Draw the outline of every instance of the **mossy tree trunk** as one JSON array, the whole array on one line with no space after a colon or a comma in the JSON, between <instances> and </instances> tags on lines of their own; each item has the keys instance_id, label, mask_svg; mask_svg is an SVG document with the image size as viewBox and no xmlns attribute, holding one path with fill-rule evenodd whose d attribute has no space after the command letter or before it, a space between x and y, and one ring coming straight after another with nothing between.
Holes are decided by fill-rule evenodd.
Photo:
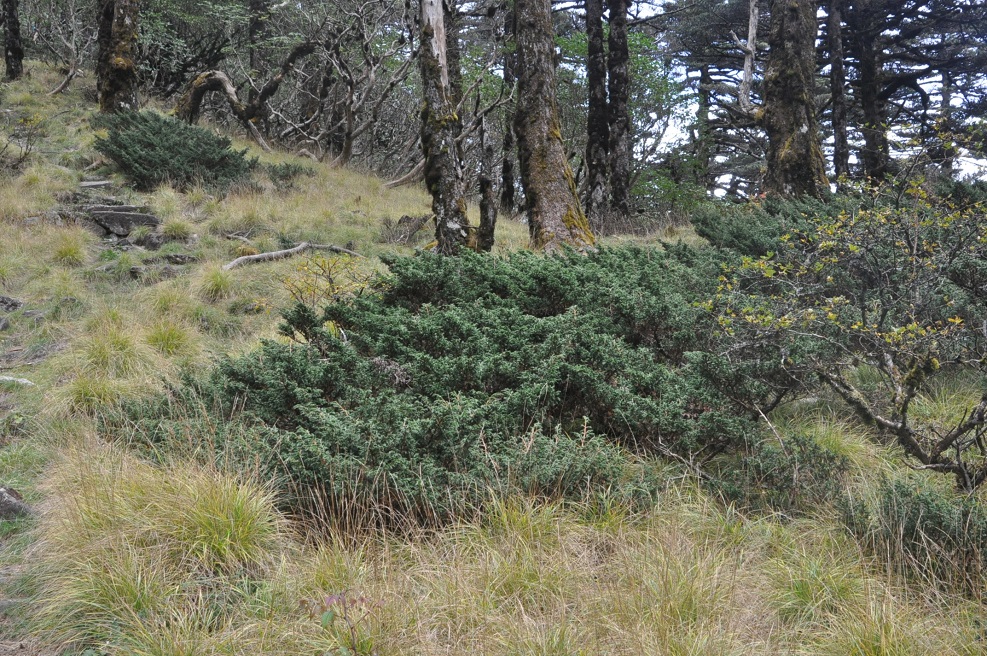
<instances>
[{"instance_id":1,"label":"mossy tree trunk","mask_svg":"<svg viewBox=\"0 0 987 656\"><path fill-rule=\"evenodd\" d=\"M814 0L774 0L771 8L768 58L764 81L764 107L763 124L769 139L764 193L786 196L822 196L828 188L814 102L816 21Z\"/></svg>"},{"instance_id":2,"label":"mossy tree trunk","mask_svg":"<svg viewBox=\"0 0 987 656\"><path fill-rule=\"evenodd\" d=\"M586 27L588 48L587 59L587 74L588 96L586 164L587 178L585 196L585 211L590 224L596 229L604 224L609 213L608 156L609 150L608 100L607 95L607 61L605 47L603 20L604 7L603 0L586 0Z\"/></svg>"},{"instance_id":3,"label":"mossy tree trunk","mask_svg":"<svg viewBox=\"0 0 987 656\"><path fill-rule=\"evenodd\" d=\"M628 28L628 12L630 4L629 0L608 0L610 30L608 38L609 55L607 62L609 106L610 173L611 211L626 217L630 212L630 187L632 156L632 140L629 103L630 91Z\"/></svg>"},{"instance_id":4,"label":"mossy tree trunk","mask_svg":"<svg viewBox=\"0 0 987 656\"><path fill-rule=\"evenodd\" d=\"M5 42L5 52L6 80L11 81L19 79L23 74L23 64L24 52L21 37L18 7L18 0L3 0L2 9L2 18L4 26Z\"/></svg>"},{"instance_id":5,"label":"mossy tree trunk","mask_svg":"<svg viewBox=\"0 0 987 656\"><path fill-rule=\"evenodd\" d=\"M97 86L100 111L106 113L134 111L138 108L137 93L137 68L135 58L138 33L139 0L101 0L97 40L98 48L96 67Z\"/></svg>"},{"instance_id":6,"label":"mossy tree trunk","mask_svg":"<svg viewBox=\"0 0 987 656\"><path fill-rule=\"evenodd\" d=\"M847 113L847 101L845 92L846 78L844 60L842 22L843 4L846 0L829 0L827 25L830 71L830 80L832 112L832 122L834 138L834 163L835 173L838 183L849 176L849 155Z\"/></svg>"},{"instance_id":7,"label":"mossy tree trunk","mask_svg":"<svg viewBox=\"0 0 987 656\"><path fill-rule=\"evenodd\" d=\"M457 111L457 100L451 86L442 0L420 0L421 18L421 43L419 59L424 104L421 113L421 139L425 162L424 174L426 186L432 197L432 208L436 223L436 250L441 254L454 255L467 244L469 233L466 214L465 185L457 139L461 131L461 123Z\"/></svg>"},{"instance_id":8,"label":"mossy tree trunk","mask_svg":"<svg viewBox=\"0 0 987 656\"><path fill-rule=\"evenodd\" d=\"M577 247L591 246L595 241L578 198L573 174L568 162L560 130L555 89L555 49L550 0L515 0L518 85L514 128L517 139L521 178L524 189L531 248L555 251L567 244Z\"/></svg>"}]
</instances>

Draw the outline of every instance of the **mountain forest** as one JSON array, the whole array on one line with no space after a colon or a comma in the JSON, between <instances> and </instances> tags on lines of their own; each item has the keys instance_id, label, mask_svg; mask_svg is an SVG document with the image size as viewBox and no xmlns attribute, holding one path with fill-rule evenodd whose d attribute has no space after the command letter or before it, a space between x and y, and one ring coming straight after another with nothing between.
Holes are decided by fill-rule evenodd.
<instances>
[{"instance_id":1,"label":"mountain forest","mask_svg":"<svg viewBox=\"0 0 987 656\"><path fill-rule=\"evenodd\" d=\"M906 656L983 654L987 628L987 4L964 0L0 0L4 63L0 98L0 656L384 655L685 655Z\"/></svg>"}]
</instances>

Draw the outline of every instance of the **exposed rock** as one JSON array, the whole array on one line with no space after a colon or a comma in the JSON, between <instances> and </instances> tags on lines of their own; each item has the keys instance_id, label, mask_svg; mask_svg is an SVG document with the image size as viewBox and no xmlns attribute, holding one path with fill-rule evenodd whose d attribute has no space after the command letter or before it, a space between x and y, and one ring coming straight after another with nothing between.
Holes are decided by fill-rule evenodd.
<instances>
[{"instance_id":1,"label":"exposed rock","mask_svg":"<svg viewBox=\"0 0 987 656\"><path fill-rule=\"evenodd\" d=\"M129 241L134 244L138 245L149 250L156 250L160 249L166 241L166 238L158 232L152 232L137 238L129 237Z\"/></svg>"},{"instance_id":2,"label":"exposed rock","mask_svg":"<svg viewBox=\"0 0 987 656\"><path fill-rule=\"evenodd\" d=\"M7 312L12 312L23 307L24 303L22 301L6 296L0 296L0 311Z\"/></svg>"},{"instance_id":3,"label":"exposed rock","mask_svg":"<svg viewBox=\"0 0 987 656\"><path fill-rule=\"evenodd\" d=\"M179 265L185 265L198 262L199 258L193 255L180 253L166 254L165 258L170 264Z\"/></svg>"},{"instance_id":4,"label":"exposed rock","mask_svg":"<svg viewBox=\"0 0 987 656\"><path fill-rule=\"evenodd\" d=\"M153 215L132 211L94 211L89 213L89 217L108 232L121 237L127 237L133 229L139 226L156 227L161 224L161 220Z\"/></svg>"},{"instance_id":5,"label":"exposed rock","mask_svg":"<svg viewBox=\"0 0 987 656\"><path fill-rule=\"evenodd\" d=\"M91 213L120 212L127 212L129 213L140 212L144 209L136 206L112 203L106 203L104 204L94 204L85 206L82 208L84 212Z\"/></svg>"},{"instance_id":6,"label":"exposed rock","mask_svg":"<svg viewBox=\"0 0 987 656\"><path fill-rule=\"evenodd\" d=\"M0 332L2 332L8 329L10 325L10 323L8 319L4 317L0 317Z\"/></svg>"},{"instance_id":7,"label":"exposed rock","mask_svg":"<svg viewBox=\"0 0 987 656\"><path fill-rule=\"evenodd\" d=\"M108 180L97 180L93 181L83 181L78 184L81 189L89 189L110 187L112 184L112 182Z\"/></svg>"},{"instance_id":8,"label":"exposed rock","mask_svg":"<svg viewBox=\"0 0 987 656\"><path fill-rule=\"evenodd\" d=\"M8 520L20 517L31 516L34 514L33 510L23 502L21 495L14 489L7 487L0 487L0 519Z\"/></svg>"}]
</instances>

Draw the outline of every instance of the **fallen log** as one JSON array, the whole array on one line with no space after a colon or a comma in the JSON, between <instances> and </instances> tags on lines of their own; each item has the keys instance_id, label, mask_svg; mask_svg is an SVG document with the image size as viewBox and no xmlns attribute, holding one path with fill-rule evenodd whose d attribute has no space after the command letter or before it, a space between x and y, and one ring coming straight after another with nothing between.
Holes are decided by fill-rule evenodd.
<instances>
[{"instance_id":1,"label":"fallen log","mask_svg":"<svg viewBox=\"0 0 987 656\"><path fill-rule=\"evenodd\" d=\"M9 376L0 376L0 383L11 383L25 386L29 386L33 387L37 385L31 381L26 379L13 377Z\"/></svg>"},{"instance_id":2,"label":"fallen log","mask_svg":"<svg viewBox=\"0 0 987 656\"><path fill-rule=\"evenodd\" d=\"M252 255L246 255L235 259L222 267L223 270L230 270L244 265L288 258L302 253L310 249L319 250L327 250L356 257L363 257L360 254L345 248L329 244L312 244L308 242L303 242L293 247L278 251L274 251Z\"/></svg>"}]
</instances>

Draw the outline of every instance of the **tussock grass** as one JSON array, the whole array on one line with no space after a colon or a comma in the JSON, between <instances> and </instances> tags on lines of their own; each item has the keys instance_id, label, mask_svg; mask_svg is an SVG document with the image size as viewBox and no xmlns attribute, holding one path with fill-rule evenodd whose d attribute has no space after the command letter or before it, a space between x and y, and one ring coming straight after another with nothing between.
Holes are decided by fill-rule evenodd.
<instances>
[{"instance_id":1,"label":"tussock grass","mask_svg":"<svg viewBox=\"0 0 987 656\"><path fill-rule=\"evenodd\" d=\"M260 654L330 653L346 646L361 654L766 654L973 654L976 642L968 605L954 598L915 596L872 568L843 534L824 518L783 525L771 518L751 520L724 509L690 485L670 485L657 508L638 514L621 507L591 509L522 498L494 500L481 518L432 533L401 537L331 535L314 544L292 539L266 490L249 479L185 462L154 468L105 443L66 449L49 476L47 510L38 527L37 575L41 625L49 639L82 647L95 644L106 653L200 653L227 650Z\"/></svg>"},{"instance_id":2,"label":"tussock grass","mask_svg":"<svg viewBox=\"0 0 987 656\"><path fill-rule=\"evenodd\" d=\"M201 297L208 301L216 301L225 299L231 296L234 290L234 276L231 272L226 271L219 267L211 267L202 271L198 286L198 292Z\"/></svg>"}]
</instances>

